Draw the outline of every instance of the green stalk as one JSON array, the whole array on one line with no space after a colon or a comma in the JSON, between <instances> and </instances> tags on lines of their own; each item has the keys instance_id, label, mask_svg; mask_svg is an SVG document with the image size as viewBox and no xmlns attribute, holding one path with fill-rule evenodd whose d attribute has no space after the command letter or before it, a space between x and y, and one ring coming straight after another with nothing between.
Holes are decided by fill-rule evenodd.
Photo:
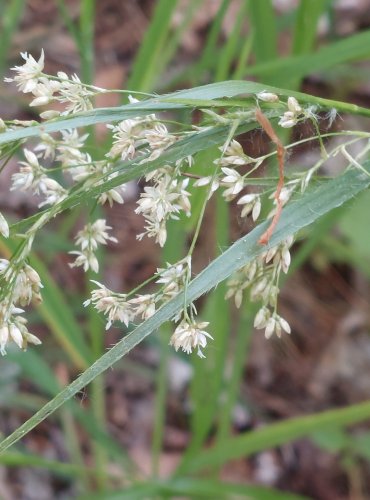
<instances>
[{"instance_id":1,"label":"green stalk","mask_svg":"<svg viewBox=\"0 0 370 500\"><path fill-rule=\"evenodd\" d=\"M16 31L21 18L23 14L25 4L25 0L11 0L7 2L7 6L2 8L4 9L1 13L0 55L0 76L2 76L4 72L6 62L11 44L12 36Z\"/></svg>"},{"instance_id":2,"label":"green stalk","mask_svg":"<svg viewBox=\"0 0 370 500\"><path fill-rule=\"evenodd\" d=\"M105 378L102 373L92 381L91 388L91 408L96 422L104 431L106 427L105 394ZM104 352L104 336L105 334L100 316L93 307L89 307L87 311L88 315L88 329L92 352L94 360L99 359ZM95 467L101 471L106 471L108 457L105 449L100 443L93 441L92 446L94 457ZM90 279L97 279L96 273L87 272L87 282L88 294L90 295L95 286ZM97 477L97 487L101 492L106 486L106 476L102 474ZM103 260L104 251L100 251L99 260L102 265Z\"/></svg>"},{"instance_id":3,"label":"green stalk","mask_svg":"<svg viewBox=\"0 0 370 500\"><path fill-rule=\"evenodd\" d=\"M195 76L197 82L201 81L203 76L203 72L213 66L215 61L214 55L216 51L217 40L222 26L222 22L229 6L231 0L223 0L215 17L208 35L206 41L204 48L203 48L201 57L199 61L192 70L193 79Z\"/></svg>"},{"instance_id":4,"label":"green stalk","mask_svg":"<svg viewBox=\"0 0 370 500\"><path fill-rule=\"evenodd\" d=\"M156 393L154 409L153 438L152 436L152 476L157 478L159 471L159 461L162 448L166 422L166 400L168 384L168 365L170 349L168 345L168 340L172 331L172 325L164 324L159 332L160 360L156 378ZM181 258L185 242L186 234L180 224L175 221L171 221L169 225L168 231L171 236L164 248L162 254L162 264L168 262L176 262Z\"/></svg>"},{"instance_id":5,"label":"green stalk","mask_svg":"<svg viewBox=\"0 0 370 500\"><path fill-rule=\"evenodd\" d=\"M155 5L154 13L150 24L143 38L140 48L133 65L132 71L127 83L127 87L135 90L144 91L152 89L159 78L158 69L161 65L161 56L166 44L170 26L171 16L179 0L158 0Z\"/></svg>"},{"instance_id":6,"label":"green stalk","mask_svg":"<svg viewBox=\"0 0 370 500\"><path fill-rule=\"evenodd\" d=\"M248 300L244 300L242 306L241 315L239 321L235 342L231 376L226 382L225 398L220 410L219 422L217 436L217 442L220 442L227 438L231 430L232 413L238 398L238 393L245 365L248 358L248 352L253 330L253 321L257 308L255 304L251 304Z\"/></svg>"},{"instance_id":7,"label":"green stalk","mask_svg":"<svg viewBox=\"0 0 370 500\"><path fill-rule=\"evenodd\" d=\"M94 77L94 40L95 18L95 0L81 0L81 9L79 21L80 33L80 50L81 66L82 82L92 85Z\"/></svg>"}]
</instances>

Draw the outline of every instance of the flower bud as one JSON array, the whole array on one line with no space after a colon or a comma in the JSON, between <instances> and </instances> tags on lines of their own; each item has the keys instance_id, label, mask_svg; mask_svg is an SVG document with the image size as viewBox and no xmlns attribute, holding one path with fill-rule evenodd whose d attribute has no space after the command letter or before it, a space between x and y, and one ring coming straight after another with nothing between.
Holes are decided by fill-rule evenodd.
<instances>
[{"instance_id":1,"label":"flower bud","mask_svg":"<svg viewBox=\"0 0 370 500\"><path fill-rule=\"evenodd\" d=\"M270 102L270 103L279 101L279 97L276 94L268 92L261 92L257 94L256 95L257 99L258 99L265 102Z\"/></svg>"}]
</instances>

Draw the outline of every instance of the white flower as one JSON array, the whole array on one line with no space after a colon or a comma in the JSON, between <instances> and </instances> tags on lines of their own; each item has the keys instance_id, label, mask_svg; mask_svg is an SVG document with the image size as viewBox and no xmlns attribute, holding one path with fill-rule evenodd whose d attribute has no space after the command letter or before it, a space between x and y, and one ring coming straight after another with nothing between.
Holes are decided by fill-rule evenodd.
<instances>
[{"instance_id":1,"label":"white flower","mask_svg":"<svg viewBox=\"0 0 370 500\"><path fill-rule=\"evenodd\" d=\"M45 133L40 136L41 141L39 143L34 149L35 152L38 153L38 157L42 157L46 159L54 160L57 143L57 141L50 135L46 133Z\"/></svg>"},{"instance_id":2,"label":"white flower","mask_svg":"<svg viewBox=\"0 0 370 500\"><path fill-rule=\"evenodd\" d=\"M122 160L132 159L135 155L137 147L141 146L147 142L143 136L144 130L144 125L145 121L141 119L127 119L116 125L107 125L113 132L113 139L114 137L113 146L106 156L113 158L121 157Z\"/></svg>"},{"instance_id":3,"label":"white flower","mask_svg":"<svg viewBox=\"0 0 370 500\"><path fill-rule=\"evenodd\" d=\"M54 98L58 101L67 105L62 115L66 115L72 113L76 113L91 110L93 107L90 99L95 93L85 87L84 87L77 75L73 74L69 82L66 78L63 78L59 89L59 94ZM58 76L61 74L64 76L64 74L58 72Z\"/></svg>"},{"instance_id":4,"label":"white flower","mask_svg":"<svg viewBox=\"0 0 370 500\"><path fill-rule=\"evenodd\" d=\"M92 224L87 224L83 229L78 232L75 240L77 245L80 245L82 250L90 247L95 250L97 248L98 244L102 244L106 245L108 240L117 243L118 241L115 237L109 236L107 231L113 228L106 225L106 221L103 219L99 219Z\"/></svg>"},{"instance_id":5,"label":"white flower","mask_svg":"<svg viewBox=\"0 0 370 500\"><path fill-rule=\"evenodd\" d=\"M6 220L0 211L0 234L1 234L6 238L10 237L9 236L9 226Z\"/></svg>"},{"instance_id":6,"label":"white flower","mask_svg":"<svg viewBox=\"0 0 370 500\"><path fill-rule=\"evenodd\" d=\"M46 205L53 205L58 203L65 199L67 195L67 191L55 180L47 177L42 177L40 184L40 190L46 199L38 205L40 208Z\"/></svg>"},{"instance_id":7,"label":"white flower","mask_svg":"<svg viewBox=\"0 0 370 500\"><path fill-rule=\"evenodd\" d=\"M296 125L296 124L298 120L294 113L290 112L285 112L283 116L280 119L278 123L281 127L286 128L290 128Z\"/></svg>"},{"instance_id":8,"label":"white flower","mask_svg":"<svg viewBox=\"0 0 370 500\"><path fill-rule=\"evenodd\" d=\"M85 156L81 150L84 146L86 140L89 134L85 134L81 136L79 136L77 129L67 129L60 132L62 137L60 141L58 141L56 149L58 150L57 160L61 162L65 166L74 166L76 163L83 164L89 161L90 157Z\"/></svg>"},{"instance_id":9,"label":"white flower","mask_svg":"<svg viewBox=\"0 0 370 500\"><path fill-rule=\"evenodd\" d=\"M72 255L76 255L76 258L74 262L69 264L70 267L82 267L86 273L91 268L96 274L99 270L99 264L97 259L95 255L92 251L87 251L82 252L78 251L73 251L67 252Z\"/></svg>"},{"instance_id":10,"label":"white flower","mask_svg":"<svg viewBox=\"0 0 370 500\"><path fill-rule=\"evenodd\" d=\"M142 319L146 320L154 315L156 308L156 304L155 295L145 294L147 295L139 295L135 298L130 300L129 303L134 305L136 307L134 312L135 316L141 315Z\"/></svg>"},{"instance_id":11,"label":"white flower","mask_svg":"<svg viewBox=\"0 0 370 500\"><path fill-rule=\"evenodd\" d=\"M116 243L118 241L115 237L109 236L107 231L111 229L111 227L106 225L106 221L103 219L99 219L92 224L88 224L81 230L77 234L75 243L81 247L81 251L70 251L69 253L77 256L74 263L70 264L70 267L75 267L82 266L86 272L90 267L94 272L98 272L99 268L98 261L94 253L96 250L99 244L107 244L108 240Z\"/></svg>"},{"instance_id":12,"label":"white flower","mask_svg":"<svg viewBox=\"0 0 370 500\"><path fill-rule=\"evenodd\" d=\"M238 200L237 205L244 205L241 213L241 217L244 217L248 215L252 212L252 217L253 221L256 221L260 214L261 210L261 203L260 196L254 193L250 193L243 196Z\"/></svg>"},{"instance_id":13,"label":"white flower","mask_svg":"<svg viewBox=\"0 0 370 500\"><path fill-rule=\"evenodd\" d=\"M271 103L280 101L279 100L279 98L276 94L264 91L256 94L257 99L261 100L262 101Z\"/></svg>"},{"instance_id":14,"label":"white flower","mask_svg":"<svg viewBox=\"0 0 370 500\"><path fill-rule=\"evenodd\" d=\"M205 322L196 323L195 321L189 322L187 320L183 320L177 327L170 340L170 345L173 345L176 351L180 348L189 355L194 349L198 349L197 353L199 357L203 358L205 357L201 350L207 346L207 338L213 339L214 338L203 329L207 327L209 323Z\"/></svg>"},{"instance_id":15,"label":"white flower","mask_svg":"<svg viewBox=\"0 0 370 500\"><path fill-rule=\"evenodd\" d=\"M16 82L16 84L21 91L25 93L32 92L36 88L43 71L44 67L44 51L42 50L39 60L37 61L30 55L26 53L28 52L21 53L21 57L27 62L22 66L16 66L11 70L17 72L17 75L13 78L5 78L5 82Z\"/></svg>"},{"instance_id":16,"label":"white flower","mask_svg":"<svg viewBox=\"0 0 370 500\"><path fill-rule=\"evenodd\" d=\"M267 321L265 325L261 328L265 328L265 336L268 340L274 333L280 338L283 330L284 331L289 334L292 332L290 326L286 320L277 314L275 312Z\"/></svg>"},{"instance_id":17,"label":"white flower","mask_svg":"<svg viewBox=\"0 0 370 500\"><path fill-rule=\"evenodd\" d=\"M59 81L53 80L48 79L50 78L45 77L41 77L32 92L35 98L33 100L30 104L30 106L42 106L47 104L53 100L55 92L59 91L61 85Z\"/></svg>"},{"instance_id":18,"label":"white flower","mask_svg":"<svg viewBox=\"0 0 370 500\"><path fill-rule=\"evenodd\" d=\"M171 297L177 294L184 286L184 285L191 276L191 257L187 257L172 265L169 263L167 263L167 269L158 269L159 279L155 282L164 285L163 294Z\"/></svg>"},{"instance_id":19,"label":"white flower","mask_svg":"<svg viewBox=\"0 0 370 500\"><path fill-rule=\"evenodd\" d=\"M85 307L92 303L97 311L101 312L107 316L108 320L106 327L107 331L109 329L114 321L121 321L127 326L134 318L135 313L130 302L126 300L126 295L113 292L97 281L93 281L93 283L97 284L99 288L92 291L91 298L84 302Z\"/></svg>"},{"instance_id":20,"label":"white flower","mask_svg":"<svg viewBox=\"0 0 370 500\"><path fill-rule=\"evenodd\" d=\"M238 279L238 277L233 278L235 279L231 279L227 281L227 285L228 289L224 299L228 299L234 296L235 306L239 309L242 303L243 295L243 290L249 286L249 282L242 277L242 279Z\"/></svg>"},{"instance_id":21,"label":"white flower","mask_svg":"<svg viewBox=\"0 0 370 500\"><path fill-rule=\"evenodd\" d=\"M146 220L145 232L137 236L139 240L146 234L150 237L155 237L157 242L163 247L167 237L166 227L165 225L167 220L177 218L176 214L183 210L188 217L190 214L191 207L189 199L190 194L186 189L188 183L188 179L180 181L171 177L165 170L165 173L157 175L155 186L146 186L137 203L138 207L134 212L143 214Z\"/></svg>"},{"instance_id":22,"label":"white flower","mask_svg":"<svg viewBox=\"0 0 370 500\"><path fill-rule=\"evenodd\" d=\"M37 302L41 302L40 288L43 288L39 275L30 265L26 264L19 268L7 260L2 258L0 261L0 273L7 282L12 284L12 300L14 303L18 303L22 306L28 305L33 300Z\"/></svg>"},{"instance_id":23,"label":"white flower","mask_svg":"<svg viewBox=\"0 0 370 500\"><path fill-rule=\"evenodd\" d=\"M207 176L209 177L202 177L193 183L194 187L199 187L206 186L210 184L212 184L210 186L208 198L209 200L212 195L219 187L219 180L217 177L211 176Z\"/></svg>"},{"instance_id":24,"label":"white flower","mask_svg":"<svg viewBox=\"0 0 370 500\"><path fill-rule=\"evenodd\" d=\"M302 113L302 109L297 100L295 97L288 97L287 103L289 111L295 114L296 115L298 115Z\"/></svg>"},{"instance_id":25,"label":"white flower","mask_svg":"<svg viewBox=\"0 0 370 500\"><path fill-rule=\"evenodd\" d=\"M0 354L5 355L6 353L5 348L9 340L13 340L20 348L22 348L23 340L20 330L13 324L5 323L0 328Z\"/></svg>"},{"instance_id":26,"label":"white flower","mask_svg":"<svg viewBox=\"0 0 370 500\"><path fill-rule=\"evenodd\" d=\"M238 141L233 140L226 146L228 147L223 146L219 148L223 154L220 159L215 160L215 164L223 166L236 165L244 165L251 162L251 158L245 154L241 145Z\"/></svg>"},{"instance_id":27,"label":"white flower","mask_svg":"<svg viewBox=\"0 0 370 500\"><path fill-rule=\"evenodd\" d=\"M168 131L166 126L161 123L156 123L153 128L145 130L143 134L151 150L153 151L149 158L153 160L160 156L164 150L174 143L177 139L176 136L171 135Z\"/></svg>"},{"instance_id":28,"label":"white flower","mask_svg":"<svg viewBox=\"0 0 370 500\"><path fill-rule=\"evenodd\" d=\"M22 166L20 168L20 172L12 175L12 185L10 190L17 190L15 189L26 190L32 188L35 193L38 193L40 189L40 182L45 176L43 167L41 167L37 158L35 154L31 150L24 149L24 154L27 161L22 161L18 163Z\"/></svg>"},{"instance_id":29,"label":"white flower","mask_svg":"<svg viewBox=\"0 0 370 500\"><path fill-rule=\"evenodd\" d=\"M288 111L286 111L280 119L278 124L284 128L290 128L294 126L297 122L299 118L303 111L297 100L293 97L289 97L287 101Z\"/></svg>"},{"instance_id":30,"label":"white flower","mask_svg":"<svg viewBox=\"0 0 370 500\"><path fill-rule=\"evenodd\" d=\"M122 192L125 188L125 185L122 185L117 188L111 189L101 194L98 199L98 203L102 205L103 205L108 202L109 206L112 207L114 202L119 204L123 204L124 200L119 191L119 188Z\"/></svg>"},{"instance_id":31,"label":"white flower","mask_svg":"<svg viewBox=\"0 0 370 500\"><path fill-rule=\"evenodd\" d=\"M149 217L151 216L146 216L146 225L144 226L145 232L137 235L137 239L141 241L144 236L151 238L155 238L155 242L159 244L161 248L165 245L167 238L166 221L164 220L160 222L155 218Z\"/></svg>"},{"instance_id":32,"label":"white flower","mask_svg":"<svg viewBox=\"0 0 370 500\"><path fill-rule=\"evenodd\" d=\"M170 214L178 212L180 207L175 202L179 199L179 194L173 189L172 180L169 176L165 175L157 185L153 186L146 186L144 189L144 193L141 194L141 198L137 202L139 206L135 211L137 213L143 213L155 218L160 222L166 218Z\"/></svg>"},{"instance_id":33,"label":"white flower","mask_svg":"<svg viewBox=\"0 0 370 500\"><path fill-rule=\"evenodd\" d=\"M221 182L225 184L229 188L224 191L223 195L227 201L231 201L244 187L244 178L235 170L223 166L222 171L225 175L225 177L221 179Z\"/></svg>"},{"instance_id":34,"label":"white flower","mask_svg":"<svg viewBox=\"0 0 370 500\"><path fill-rule=\"evenodd\" d=\"M60 112L56 110L47 110L40 113L40 117L45 120L50 120L60 116Z\"/></svg>"},{"instance_id":35,"label":"white flower","mask_svg":"<svg viewBox=\"0 0 370 500\"><path fill-rule=\"evenodd\" d=\"M268 263L273 260L274 267L278 267L280 265L284 273L288 272L291 261L291 258L289 250L292 245L294 241L294 237L291 235L283 241L277 246L270 248L263 256L266 263Z\"/></svg>"},{"instance_id":36,"label":"white flower","mask_svg":"<svg viewBox=\"0 0 370 500\"><path fill-rule=\"evenodd\" d=\"M9 342L13 341L20 349L26 349L29 342L35 345L41 344L41 341L34 335L29 332L26 325L27 323L26 319L19 316L14 316L24 312L23 310L12 306L9 309L8 319L4 320L4 314L0 315L3 318L0 322L0 355L6 355L6 347Z\"/></svg>"},{"instance_id":37,"label":"white flower","mask_svg":"<svg viewBox=\"0 0 370 500\"><path fill-rule=\"evenodd\" d=\"M254 327L258 329L260 329L265 328L268 321L271 315L269 310L268 308L264 306L265 307L260 308L257 313L254 320Z\"/></svg>"}]
</instances>

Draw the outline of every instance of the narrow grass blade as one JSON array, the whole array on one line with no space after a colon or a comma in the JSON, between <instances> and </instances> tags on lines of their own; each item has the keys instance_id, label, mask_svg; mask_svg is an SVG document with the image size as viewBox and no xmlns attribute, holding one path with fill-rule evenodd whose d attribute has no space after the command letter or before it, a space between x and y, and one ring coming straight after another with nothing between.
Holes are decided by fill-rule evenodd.
<instances>
[{"instance_id":1,"label":"narrow grass blade","mask_svg":"<svg viewBox=\"0 0 370 500\"><path fill-rule=\"evenodd\" d=\"M79 20L80 36L80 47L81 69L82 82L89 84L93 83L94 75L94 39L95 17L96 0L81 0L80 5L80 16Z\"/></svg>"},{"instance_id":2,"label":"narrow grass blade","mask_svg":"<svg viewBox=\"0 0 370 500\"><path fill-rule=\"evenodd\" d=\"M259 486L240 484L229 482L222 482L217 480L205 479L178 478L160 482L149 481L145 483L140 483L124 490L113 492L103 492L105 494L84 496L79 500L122 500L126 499L133 500L140 500L144 498L154 498L183 497L195 499L207 499L228 500L232 499L269 500L309 500L305 497L287 492L280 491L276 489Z\"/></svg>"},{"instance_id":3,"label":"narrow grass blade","mask_svg":"<svg viewBox=\"0 0 370 500\"><path fill-rule=\"evenodd\" d=\"M23 14L25 4L25 0L11 0L7 2L7 5L2 7L1 17L0 48L0 76L2 76L5 68L5 63L7 59L12 38L13 34L17 29L18 25Z\"/></svg>"},{"instance_id":4,"label":"narrow grass blade","mask_svg":"<svg viewBox=\"0 0 370 500\"><path fill-rule=\"evenodd\" d=\"M220 51L220 55L218 59L218 63L216 68L215 81L221 81L226 79L230 74L231 67L233 63L237 57L237 51L240 44L240 40L242 39L242 29L246 19L246 6L243 2L241 7L236 16L236 21L232 31L229 36L224 45Z\"/></svg>"},{"instance_id":5,"label":"narrow grass blade","mask_svg":"<svg viewBox=\"0 0 370 500\"><path fill-rule=\"evenodd\" d=\"M362 32L332 43L318 50L317 52L300 56L293 56L285 58L279 58L275 60L249 67L247 73L248 77L252 75L257 76L261 79L271 81L272 76L274 79L274 84L279 85L288 81L294 81L305 76L314 74L315 72L324 71L330 68L349 61L354 61L366 59L370 56L370 29Z\"/></svg>"},{"instance_id":6,"label":"narrow grass blade","mask_svg":"<svg viewBox=\"0 0 370 500\"><path fill-rule=\"evenodd\" d=\"M213 467L222 465L230 460L248 456L263 450L275 447L310 434L315 431L321 430L328 426L344 426L356 423L365 420L370 419L370 402L365 402L340 409L330 410L314 415L310 415L286 420L246 434L228 439L212 448L202 452L190 462L187 464L186 472L194 472L205 468L209 469Z\"/></svg>"},{"instance_id":7,"label":"narrow grass blade","mask_svg":"<svg viewBox=\"0 0 370 500\"><path fill-rule=\"evenodd\" d=\"M41 355L35 350L29 350L25 353L20 351L13 351L8 353L8 357L21 368L23 377L31 382L37 389L51 397L59 393L62 388L54 373ZM129 460L123 448L112 438L106 433L100 422L97 422L88 407L86 410L81 407L78 400L71 400L66 408L81 425L90 435L93 441L100 444L110 456L115 458L119 462L125 465L128 470L133 469L132 463Z\"/></svg>"},{"instance_id":8,"label":"narrow grass blade","mask_svg":"<svg viewBox=\"0 0 370 500\"><path fill-rule=\"evenodd\" d=\"M0 145L22 139L38 136L46 132L49 133L72 128L83 127L99 123L109 123L162 111L169 111L185 109L192 109L196 107L230 107L252 105L252 101L242 101L247 97L252 97L257 93L265 90L273 92L281 96L294 96L302 103L316 104L324 109L336 108L340 112L346 112L370 117L370 109L352 104L313 96L303 93L250 81L236 80L210 84L176 92L162 96L127 105L109 108L101 108L42 123L42 124L15 130L7 131L0 134ZM243 96L234 102L232 98L237 96ZM368 39L370 43L370 30Z\"/></svg>"},{"instance_id":9,"label":"narrow grass blade","mask_svg":"<svg viewBox=\"0 0 370 500\"><path fill-rule=\"evenodd\" d=\"M276 22L276 18L271 0L260 0L256 1L252 0L249 3L249 7L251 26L254 33L254 43L253 50L257 64L277 59L277 43Z\"/></svg>"},{"instance_id":10,"label":"narrow grass blade","mask_svg":"<svg viewBox=\"0 0 370 500\"><path fill-rule=\"evenodd\" d=\"M149 27L146 31L144 38L141 44L139 52L136 57L131 73L127 83L127 87L140 91L152 90L155 81L159 78L158 69L158 63L160 67L161 53L164 47L169 32L171 17L174 10L177 4L177 0L159 0L156 4L154 13Z\"/></svg>"},{"instance_id":11,"label":"narrow grass blade","mask_svg":"<svg viewBox=\"0 0 370 500\"><path fill-rule=\"evenodd\" d=\"M89 475L93 478L104 476L107 472L95 468L61 462L40 457L39 455L26 453L14 452L8 452L0 456L0 464L9 467L33 467L45 469L53 472L60 476L69 477L80 477L85 475Z\"/></svg>"},{"instance_id":12,"label":"narrow grass blade","mask_svg":"<svg viewBox=\"0 0 370 500\"><path fill-rule=\"evenodd\" d=\"M294 29L292 45L292 54L295 55L308 53L313 49L314 43L316 37L318 21L323 12L327 7L326 2L322 0L301 0L298 7Z\"/></svg>"},{"instance_id":13,"label":"narrow grass blade","mask_svg":"<svg viewBox=\"0 0 370 500\"><path fill-rule=\"evenodd\" d=\"M214 66L215 60L214 54L217 50L217 43L220 32L221 31L222 23L228 8L229 8L230 0L223 0L212 23L211 28L207 36L203 50L199 61L192 70L192 78L197 81L201 80L203 72L208 69Z\"/></svg>"}]
</instances>

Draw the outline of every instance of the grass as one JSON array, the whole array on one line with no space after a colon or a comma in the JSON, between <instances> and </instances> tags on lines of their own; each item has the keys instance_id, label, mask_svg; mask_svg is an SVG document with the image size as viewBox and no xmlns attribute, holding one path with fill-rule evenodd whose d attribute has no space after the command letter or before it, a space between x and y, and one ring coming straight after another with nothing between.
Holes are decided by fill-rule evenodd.
<instances>
[{"instance_id":1,"label":"grass","mask_svg":"<svg viewBox=\"0 0 370 500\"><path fill-rule=\"evenodd\" d=\"M227 499L229 494L250 495L260 499L299 498L264 488L221 483L216 477L196 478L196 474L210 467L217 471L230 460L275 447L331 425L341 427L370 418L369 402L285 421L232 437L232 411L238 398L251 335L252 314L245 307L236 321L230 341L230 313L224 305L224 290L220 282L262 250L256 243L264 225L229 247L228 221L229 215L220 198L215 202L214 259L204 271L192 281L187 294L188 301L210 291L202 311L203 318L212 318L215 346L204 363L192 357L193 375L190 391L191 402L196 409L190 417L191 441L175 477L159 482L159 462L165 428L167 368L169 358L168 333L164 324L182 305L183 297L177 297L105 353L100 324L93 313L88 318L90 338L76 320L72 306L63 295L45 265L35 256L32 261L45 283L44 303L38 310L39 317L48 327L62 354L57 356L82 375L63 390L53 371L48 349L12 355L12 359L45 398L53 398L0 444L0 461L10 467L32 465L74 478L88 498L142 498L147 494L163 498L172 495L188 495L201 498L217 494ZM151 110L190 110L194 107L232 106L238 101L243 104L250 102L245 95L271 87L282 95L296 95L301 101L313 99L297 92L302 79L314 73L327 72L341 64L368 58L370 54L370 30L343 39L333 40L318 48L316 32L319 17L331 8L331 2L301 0L294 16L287 16L283 23L277 18L270 0L250 1L242 5L229 38L224 39L223 27L233 2L224 0L207 33L199 58L174 77L167 88L163 89L162 77L177 56L175 50L196 12L197 2L191 2L179 30L173 31L171 21L177 1L159 0L139 50L133 62L126 88L135 91L155 92L161 90L170 91L176 83L190 81L193 87L211 81L220 83L154 99L146 102L92 113L46 124L47 131L69 126L80 126L146 114ZM135 477L135 468L120 445L106 431L108 424L104 409L104 372L160 326L159 347L161 358L157 373L151 479L114 492L111 487L113 479L106 471L109 461L120 463L126 477ZM284 239L291 228L297 229L315 223L297 254L292 273L296 271L326 237L328 230L346 210L345 202L367 188L370 182L357 171L352 171L341 178L323 183L285 210L272 244ZM59 408L63 408L58 414L72 463L51 462L29 454L21 448L16 452L6 451ZM74 39L80 55L82 79L87 83L94 82L94 42L95 2L81 0L79 22L74 24L63 1L57 3L67 29ZM202 162L211 162L216 148L227 138L228 130L220 127L168 150L168 159L177 159L185 147L203 153L193 170L202 169ZM4 8L0 55L0 69L4 69L6 56L20 20L24 2L13 0ZM77 437L77 425L84 426L94 446L94 468L86 467ZM142 167L129 162L120 166L120 174L112 181L105 181L104 188L142 175ZM163 261L176 262L182 254L186 233L177 234L164 252ZM316 103L321 106L370 116L369 110L348 104L317 98ZM290 30L292 39L290 55L278 58L277 43L281 26ZM1 134L0 143L39 135L38 126ZM91 389L92 411L81 408L73 397L91 382L95 385ZM69 206L61 204L61 211L85 202L90 194L77 190ZM225 85L224 80L246 77L257 77L259 83L237 82ZM35 217L14 225L13 232L21 232L35 222ZM205 451L204 446L212 428L217 428L215 444ZM187 222L188 235L194 230L195 218ZM13 250L1 241L2 254ZM91 491L99 487L102 493L93 497ZM349 263L352 257L338 249ZM159 162L153 161L149 168L158 168ZM251 30L245 30L248 19Z\"/></svg>"}]
</instances>

